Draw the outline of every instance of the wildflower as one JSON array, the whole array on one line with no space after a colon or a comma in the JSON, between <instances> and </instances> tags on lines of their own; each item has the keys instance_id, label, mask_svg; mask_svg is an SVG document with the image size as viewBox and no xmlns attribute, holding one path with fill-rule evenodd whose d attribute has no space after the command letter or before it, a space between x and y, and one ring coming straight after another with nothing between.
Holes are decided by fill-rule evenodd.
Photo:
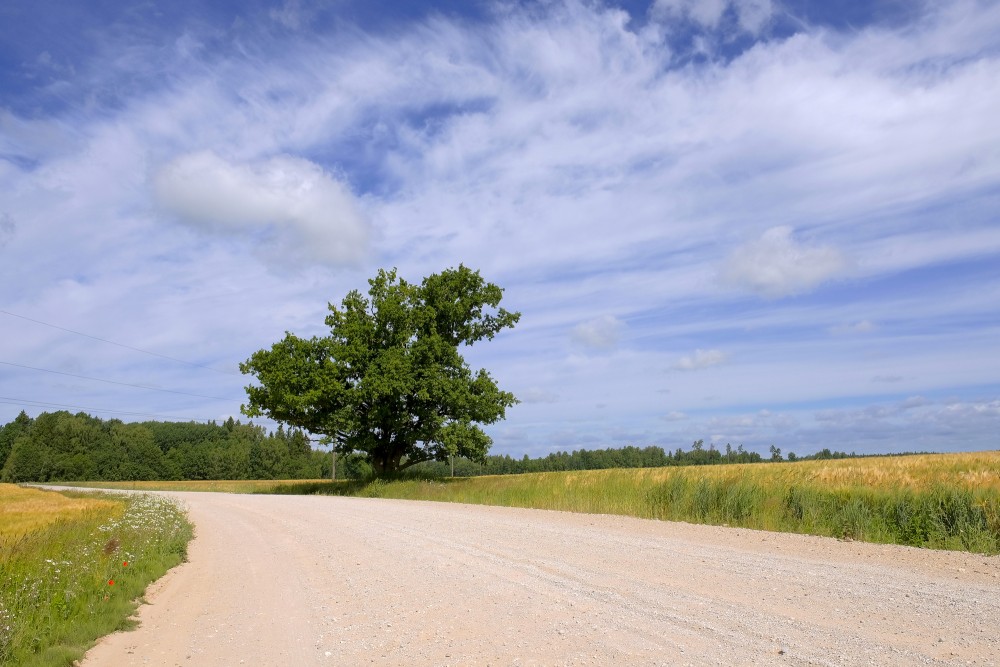
<instances>
[{"instance_id":1,"label":"wildflower","mask_svg":"<svg viewBox=\"0 0 1000 667\"><path fill-rule=\"evenodd\" d=\"M109 579L108 581L108 585L111 586L115 585L114 584L114 580L113 579Z\"/></svg>"}]
</instances>

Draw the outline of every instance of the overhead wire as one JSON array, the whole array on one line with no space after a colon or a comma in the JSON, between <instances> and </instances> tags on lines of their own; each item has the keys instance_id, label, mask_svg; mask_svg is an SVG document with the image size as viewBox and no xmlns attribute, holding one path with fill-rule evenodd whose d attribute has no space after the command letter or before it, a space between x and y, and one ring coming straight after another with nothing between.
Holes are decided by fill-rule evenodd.
<instances>
[{"instance_id":1,"label":"overhead wire","mask_svg":"<svg viewBox=\"0 0 1000 667\"><path fill-rule=\"evenodd\" d=\"M180 391L103 379L61 371L41 368L0 360L0 364L41 372L49 373L122 386L182 395L214 400L231 401L240 401L240 399L204 395Z\"/></svg>"},{"instance_id":2,"label":"overhead wire","mask_svg":"<svg viewBox=\"0 0 1000 667\"><path fill-rule=\"evenodd\" d=\"M97 412L130 416L138 416L153 417L184 421L210 422L214 419L188 417L182 417L153 413L106 409L41 401L37 401L30 399L21 399L10 397L0 397L0 403L19 406L27 405L30 407L42 407L69 408L91 412Z\"/></svg>"},{"instance_id":3,"label":"overhead wire","mask_svg":"<svg viewBox=\"0 0 1000 667\"><path fill-rule=\"evenodd\" d=\"M218 369L207 365L199 364L151 351L114 341L53 324L0 309L0 313L10 316L81 336L141 353L161 358L195 367L201 368L228 375L240 375L232 371Z\"/></svg>"},{"instance_id":4,"label":"overhead wire","mask_svg":"<svg viewBox=\"0 0 1000 667\"><path fill-rule=\"evenodd\" d=\"M222 374L239 376L240 374L184 360L122 343L4 310L0 309L0 314L24 320L108 344L193 367L201 368ZM86 380L151 391L155 391L206 399L240 403L241 399L212 396L145 385L118 381L32 366L1 360L0 364L29 370L66 376ZM154 413L124 410L114 410L8 397L0 397L0 403L15 405L27 405L31 407L71 408L81 410L129 416L160 418L187 421L191 420L208 422L213 420L198 418L173 416Z\"/></svg>"}]
</instances>

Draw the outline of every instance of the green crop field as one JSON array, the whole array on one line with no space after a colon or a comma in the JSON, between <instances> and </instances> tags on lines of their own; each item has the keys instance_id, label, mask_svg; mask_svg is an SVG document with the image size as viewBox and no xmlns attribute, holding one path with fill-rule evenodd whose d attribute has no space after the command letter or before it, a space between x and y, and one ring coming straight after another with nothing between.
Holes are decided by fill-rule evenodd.
<instances>
[{"instance_id":1,"label":"green crop field","mask_svg":"<svg viewBox=\"0 0 1000 667\"><path fill-rule=\"evenodd\" d=\"M123 497L84 497L0 483L0 664L21 665L71 665L101 636L126 627L147 585L183 560L193 530L178 506L169 500L148 494Z\"/></svg>"}]
</instances>

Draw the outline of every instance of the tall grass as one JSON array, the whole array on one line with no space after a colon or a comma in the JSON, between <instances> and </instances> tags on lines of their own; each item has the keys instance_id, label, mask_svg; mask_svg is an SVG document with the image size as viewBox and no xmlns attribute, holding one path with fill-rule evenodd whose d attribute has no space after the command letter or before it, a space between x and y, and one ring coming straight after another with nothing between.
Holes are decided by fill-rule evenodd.
<instances>
[{"instance_id":1,"label":"tall grass","mask_svg":"<svg viewBox=\"0 0 1000 667\"><path fill-rule=\"evenodd\" d=\"M205 491L212 485L231 484L230 490L243 492L347 495L456 502L635 516L645 518L714 524L992 554L1000 553L1000 451L816 461L541 473L432 480L370 481L198 482ZM187 488L188 483L151 483L156 488Z\"/></svg>"},{"instance_id":2,"label":"tall grass","mask_svg":"<svg viewBox=\"0 0 1000 667\"><path fill-rule=\"evenodd\" d=\"M645 518L723 525L992 554L1000 553L1000 452L696 467L559 472L457 479L330 484L315 490L322 493L458 502L634 516Z\"/></svg>"},{"instance_id":3,"label":"tall grass","mask_svg":"<svg viewBox=\"0 0 1000 667\"><path fill-rule=\"evenodd\" d=\"M0 484L0 629L0 664L21 665L72 665L99 637L130 626L130 619L147 585L183 560L193 530L178 506L167 499L148 495L95 498L89 494L85 498Z\"/></svg>"}]
</instances>

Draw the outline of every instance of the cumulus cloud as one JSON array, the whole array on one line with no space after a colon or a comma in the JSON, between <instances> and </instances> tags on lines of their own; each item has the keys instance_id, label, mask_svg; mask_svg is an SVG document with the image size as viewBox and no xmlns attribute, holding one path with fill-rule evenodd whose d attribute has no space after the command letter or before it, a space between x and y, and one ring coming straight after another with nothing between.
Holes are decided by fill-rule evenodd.
<instances>
[{"instance_id":1,"label":"cumulus cloud","mask_svg":"<svg viewBox=\"0 0 1000 667\"><path fill-rule=\"evenodd\" d=\"M578 343L587 347L598 349L609 349L617 345L623 326L622 322L613 316L606 315L579 324L572 329L571 338Z\"/></svg>"},{"instance_id":2,"label":"cumulus cloud","mask_svg":"<svg viewBox=\"0 0 1000 667\"><path fill-rule=\"evenodd\" d=\"M776 298L805 292L843 273L847 266L847 261L839 250L831 246L813 246L800 243L792 238L792 227L780 226L767 229L760 238L749 242L736 249L727 259L721 273L725 282L744 288L770 298Z\"/></svg>"},{"instance_id":3,"label":"cumulus cloud","mask_svg":"<svg viewBox=\"0 0 1000 667\"><path fill-rule=\"evenodd\" d=\"M721 364L725 362L729 355L718 349L696 349L692 355L686 355L682 357L674 364L673 368L677 370L685 371L701 369Z\"/></svg>"},{"instance_id":4,"label":"cumulus cloud","mask_svg":"<svg viewBox=\"0 0 1000 667\"><path fill-rule=\"evenodd\" d=\"M356 263L365 253L368 239L368 224L348 188L317 165L305 159L283 156L246 163L232 163L209 151L200 151L182 155L161 168L154 178L155 195L160 205L186 223L225 232L264 233L279 252L290 258L342 264Z\"/></svg>"}]
</instances>

